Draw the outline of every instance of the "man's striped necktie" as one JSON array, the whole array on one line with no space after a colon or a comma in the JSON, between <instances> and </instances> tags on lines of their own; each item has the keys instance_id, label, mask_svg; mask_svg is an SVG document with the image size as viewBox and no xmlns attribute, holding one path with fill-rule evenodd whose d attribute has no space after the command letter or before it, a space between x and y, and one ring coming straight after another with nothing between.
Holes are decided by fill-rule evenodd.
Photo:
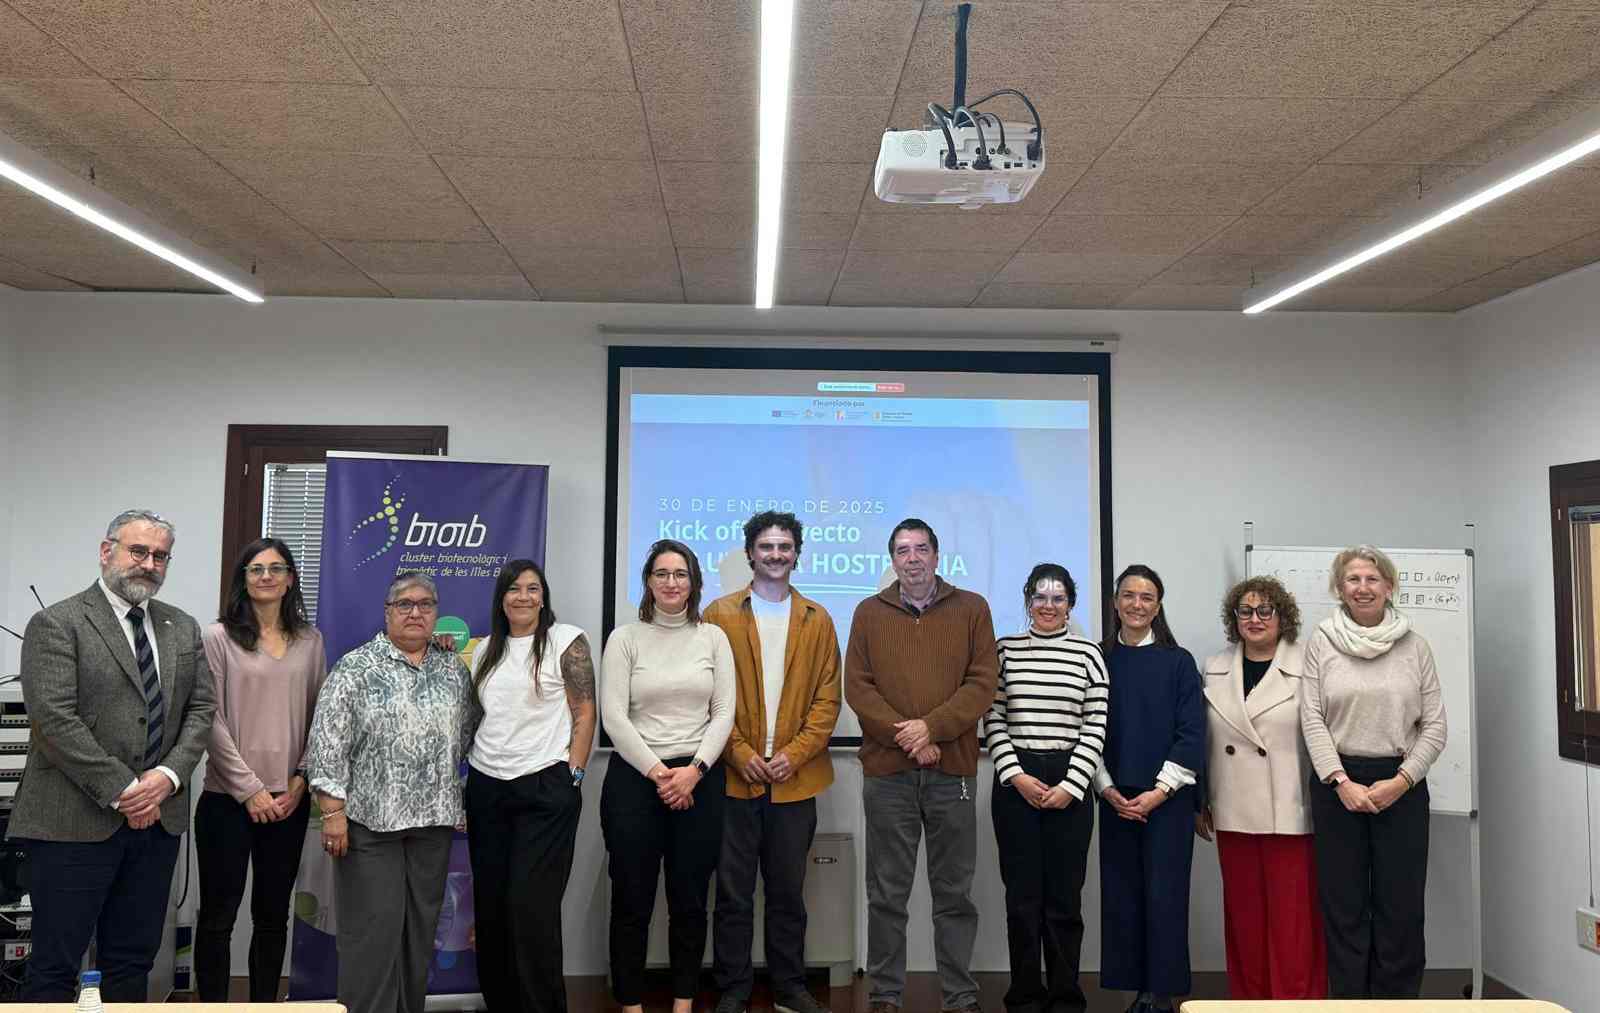
<instances>
[{"instance_id":1,"label":"man's striped necktie","mask_svg":"<svg viewBox=\"0 0 1600 1013\"><path fill-rule=\"evenodd\" d=\"M165 709L161 684L153 650L144 628L144 611L136 606L128 611L128 619L132 623L136 661L140 674L147 707L147 736L143 769L148 770L157 766L162 754L164 716Z\"/></svg>"}]
</instances>

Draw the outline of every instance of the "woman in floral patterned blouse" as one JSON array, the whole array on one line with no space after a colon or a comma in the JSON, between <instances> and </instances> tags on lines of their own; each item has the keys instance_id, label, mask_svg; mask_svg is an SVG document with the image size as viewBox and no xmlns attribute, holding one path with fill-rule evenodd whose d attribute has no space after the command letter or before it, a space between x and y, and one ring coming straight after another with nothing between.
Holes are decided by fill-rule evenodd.
<instances>
[{"instance_id":1,"label":"woman in floral patterned blouse","mask_svg":"<svg viewBox=\"0 0 1600 1013\"><path fill-rule=\"evenodd\" d=\"M390 585L385 600L386 630L344 656L330 673L320 695L310 735L306 767L322 813L324 850L338 861L335 874L337 911L338 999L353 1013L380 1013L422 1008L438 917L442 905L454 828L464 820L459 770L469 748L478 715L469 672L458 656L432 642L438 607L437 587L425 574L404 571Z\"/></svg>"}]
</instances>

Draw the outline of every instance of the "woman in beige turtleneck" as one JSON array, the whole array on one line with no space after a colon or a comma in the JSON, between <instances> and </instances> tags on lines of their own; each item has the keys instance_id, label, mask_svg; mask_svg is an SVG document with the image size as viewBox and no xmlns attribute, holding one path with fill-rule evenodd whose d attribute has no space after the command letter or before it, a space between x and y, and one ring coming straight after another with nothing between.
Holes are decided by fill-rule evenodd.
<instances>
[{"instance_id":1,"label":"woman in beige turtleneck","mask_svg":"<svg viewBox=\"0 0 1600 1013\"><path fill-rule=\"evenodd\" d=\"M680 542L664 539L652 545L642 569L643 588L638 621L615 629L606 645L602 665L601 706L603 724L617 752L608 767L601 798L601 818L612 885L610 941L613 995L625 1013L641 1013L643 970L659 871L665 861L674 1013L691 1013L707 934L706 900L720 850L725 782L720 758L733 724L736 687L732 650L721 627L700 621L702 571L694 552Z\"/></svg>"}]
</instances>

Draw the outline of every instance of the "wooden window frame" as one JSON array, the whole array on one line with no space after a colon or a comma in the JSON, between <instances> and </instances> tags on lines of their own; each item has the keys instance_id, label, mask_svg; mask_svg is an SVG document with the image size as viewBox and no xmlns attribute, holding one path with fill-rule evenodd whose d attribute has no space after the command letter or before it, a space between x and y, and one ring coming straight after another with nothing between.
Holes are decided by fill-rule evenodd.
<instances>
[{"instance_id":1,"label":"wooden window frame","mask_svg":"<svg viewBox=\"0 0 1600 1013\"><path fill-rule=\"evenodd\" d=\"M1600 504L1600 460L1549 467L1551 503L1556 657L1555 673L1558 714L1558 751L1561 757L1593 765L1600 765L1600 711L1582 710L1577 694L1573 584L1573 564L1570 526L1567 512L1570 507Z\"/></svg>"},{"instance_id":2,"label":"wooden window frame","mask_svg":"<svg viewBox=\"0 0 1600 1013\"><path fill-rule=\"evenodd\" d=\"M356 451L399 454L440 455L448 453L448 426L270 425L232 424L228 426L219 600L219 614L228 592L232 566L240 549L261 535L265 464L271 463L324 463L328 451Z\"/></svg>"}]
</instances>

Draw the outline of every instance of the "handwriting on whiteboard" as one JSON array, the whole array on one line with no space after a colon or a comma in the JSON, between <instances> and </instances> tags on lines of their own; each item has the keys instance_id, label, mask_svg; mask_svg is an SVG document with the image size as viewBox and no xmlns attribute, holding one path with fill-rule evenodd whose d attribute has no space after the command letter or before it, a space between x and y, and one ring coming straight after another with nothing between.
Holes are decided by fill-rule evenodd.
<instances>
[{"instance_id":1,"label":"handwriting on whiteboard","mask_svg":"<svg viewBox=\"0 0 1600 1013\"><path fill-rule=\"evenodd\" d=\"M1399 572L1400 582L1394 596L1395 605L1403 609L1419 609L1448 612L1459 612L1462 606L1461 593L1462 574L1440 569L1413 569ZM1268 570L1269 575L1277 577L1302 603L1333 605L1336 601L1328 587L1328 572L1321 568L1284 567Z\"/></svg>"}]
</instances>

